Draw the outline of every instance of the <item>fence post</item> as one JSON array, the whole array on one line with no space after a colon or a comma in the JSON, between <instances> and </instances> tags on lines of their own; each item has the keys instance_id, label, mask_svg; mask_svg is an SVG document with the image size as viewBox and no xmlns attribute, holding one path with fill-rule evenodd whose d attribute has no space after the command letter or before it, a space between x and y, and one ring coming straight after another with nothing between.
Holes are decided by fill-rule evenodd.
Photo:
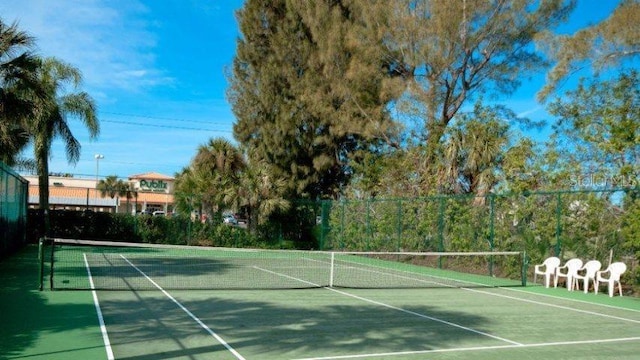
<instances>
[{"instance_id":1,"label":"fence post","mask_svg":"<svg viewBox=\"0 0 640 360\"><path fill-rule=\"evenodd\" d=\"M397 228L397 244L396 248L397 251L401 251L402 231L403 218L402 215L402 199L398 199L398 210L397 217L398 215Z\"/></svg>"},{"instance_id":2,"label":"fence post","mask_svg":"<svg viewBox=\"0 0 640 360\"><path fill-rule=\"evenodd\" d=\"M341 218L340 239L340 249L344 249L344 241L345 237L344 233L345 229L345 216L346 200L342 199L341 202Z\"/></svg>"},{"instance_id":3,"label":"fence post","mask_svg":"<svg viewBox=\"0 0 640 360\"><path fill-rule=\"evenodd\" d=\"M489 239L488 239L490 247L490 251L493 251L494 247L495 229L495 195L493 194L489 194L489 201L490 209L489 216L490 218Z\"/></svg>"},{"instance_id":4,"label":"fence post","mask_svg":"<svg viewBox=\"0 0 640 360\"><path fill-rule=\"evenodd\" d=\"M491 252L494 248L494 235L495 237L494 230L495 230L494 225L494 219L495 213L494 209L495 203L495 194L489 194L489 216L490 218L489 238L488 240ZM491 255L489 265L489 276L493 276L494 259Z\"/></svg>"},{"instance_id":5,"label":"fence post","mask_svg":"<svg viewBox=\"0 0 640 360\"><path fill-rule=\"evenodd\" d=\"M368 251L370 250L370 245L372 233L372 230L370 226L370 199L366 199L365 201L366 211L366 235L367 233L366 240L367 238L366 243L365 250Z\"/></svg>"},{"instance_id":6,"label":"fence post","mask_svg":"<svg viewBox=\"0 0 640 360\"><path fill-rule=\"evenodd\" d=\"M561 206L562 208L561 192L558 192L557 195L556 219L556 239L555 252L555 256L559 256L560 255L561 247L561 230L562 232L561 223L561 217L562 211Z\"/></svg>"},{"instance_id":7,"label":"fence post","mask_svg":"<svg viewBox=\"0 0 640 360\"><path fill-rule=\"evenodd\" d=\"M444 220L445 202L445 198L441 196L439 199L438 223L439 252L444 252ZM442 268L442 258L438 256L438 268Z\"/></svg>"},{"instance_id":8,"label":"fence post","mask_svg":"<svg viewBox=\"0 0 640 360\"><path fill-rule=\"evenodd\" d=\"M320 239L319 250L324 250L325 246L325 227L328 222L328 212L326 208L327 208L328 202L331 200L320 200L321 208L320 231ZM315 222L317 222L317 219L314 219Z\"/></svg>"}]
</instances>

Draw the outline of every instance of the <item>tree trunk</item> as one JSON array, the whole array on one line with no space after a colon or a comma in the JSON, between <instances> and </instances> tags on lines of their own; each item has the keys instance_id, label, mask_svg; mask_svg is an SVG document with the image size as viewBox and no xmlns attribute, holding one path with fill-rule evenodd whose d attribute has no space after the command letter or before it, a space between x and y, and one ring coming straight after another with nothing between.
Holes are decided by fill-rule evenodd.
<instances>
[{"instance_id":1,"label":"tree trunk","mask_svg":"<svg viewBox=\"0 0 640 360\"><path fill-rule=\"evenodd\" d=\"M49 205L49 195L48 172L48 151L45 149L40 149L36 157L39 183L39 206L42 217L41 229L43 230L43 234L39 234L41 236L51 237L50 230Z\"/></svg>"}]
</instances>

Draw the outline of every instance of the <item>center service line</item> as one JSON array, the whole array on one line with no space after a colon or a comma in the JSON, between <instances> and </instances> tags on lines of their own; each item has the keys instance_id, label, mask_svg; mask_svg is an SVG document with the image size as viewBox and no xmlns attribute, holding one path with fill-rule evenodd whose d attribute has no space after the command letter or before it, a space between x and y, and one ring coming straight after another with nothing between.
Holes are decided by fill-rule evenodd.
<instances>
[{"instance_id":1,"label":"center service line","mask_svg":"<svg viewBox=\"0 0 640 360\"><path fill-rule=\"evenodd\" d=\"M158 284L124 256L121 254L119 255L131 266L141 274L148 280L166 296L172 301L202 327L206 331L219 342L231 352L238 360L247 360L232 347L221 337L212 330L197 317Z\"/></svg>"}]
</instances>

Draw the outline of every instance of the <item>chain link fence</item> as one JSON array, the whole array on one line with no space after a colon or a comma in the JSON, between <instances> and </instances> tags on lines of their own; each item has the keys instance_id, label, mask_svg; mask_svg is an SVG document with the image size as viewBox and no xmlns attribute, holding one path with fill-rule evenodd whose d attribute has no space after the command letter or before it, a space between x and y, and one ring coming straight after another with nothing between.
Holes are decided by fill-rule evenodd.
<instances>
[{"instance_id":1,"label":"chain link fence","mask_svg":"<svg viewBox=\"0 0 640 360\"><path fill-rule=\"evenodd\" d=\"M531 264L541 263L546 257L557 256L565 260L574 257L599 260L606 265L613 261L623 261L631 268L626 275L628 280L636 285L640 284L640 267L637 262L640 251L640 189L602 189L538 192L519 194L478 196L437 196L415 199L379 199L303 202L297 203L298 213L312 215L306 222L318 248L328 250L371 251L525 251Z\"/></svg>"},{"instance_id":2,"label":"chain link fence","mask_svg":"<svg viewBox=\"0 0 640 360\"><path fill-rule=\"evenodd\" d=\"M640 202L636 197L639 190L616 189L610 190L559 191L499 196L494 194L485 197L467 196L438 196L415 199L379 199L307 202L297 204L299 209L306 208L303 212L315 216L313 232L321 249L377 251L500 251L525 250L533 257L540 258L548 256L583 256L593 258L607 258L613 249L616 256L633 255L633 239L640 237L635 230L640 219L636 217Z\"/></svg>"}]
</instances>

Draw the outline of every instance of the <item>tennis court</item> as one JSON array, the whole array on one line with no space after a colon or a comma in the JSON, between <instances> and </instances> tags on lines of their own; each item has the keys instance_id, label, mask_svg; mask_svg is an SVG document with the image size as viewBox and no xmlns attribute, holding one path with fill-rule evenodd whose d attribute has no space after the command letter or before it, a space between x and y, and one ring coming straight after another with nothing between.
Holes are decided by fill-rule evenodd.
<instances>
[{"instance_id":1,"label":"tennis court","mask_svg":"<svg viewBox=\"0 0 640 360\"><path fill-rule=\"evenodd\" d=\"M291 252L216 252L215 256L198 253L186 261L179 259L175 249L168 250L155 247L143 249L86 247L74 245L55 256L60 266L54 272L52 283L55 289L89 289L85 291L44 291L50 303L59 298L79 302L74 320L93 318L93 327L83 326L85 340L67 338L66 350L54 353L40 350L37 354L63 358L168 359L458 359L532 358L567 359L636 359L640 350L640 302L636 299L544 288L538 285L519 286L515 279L491 280L475 273L445 281L454 271L441 268L427 271L429 260L420 261L421 266L398 264L380 256L366 257L351 255L346 263L342 256L319 253L291 256ZM518 257L507 255L504 261L490 257L494 272L502 273L501 264L514 262ZM7 359L38 358L15 351ZM349 284L344 278L360 279ZM484 280L497 281L485 285Z\"/></svg>"},{"instance_id":2,"label":"tennis court","mask_svg":"<svg viewBox=\"0 0 640 360\"><path fill-rule=\"evenodd\" d=\"M198 359L382 359L467 358L494 359L498 357L511 358L617 358L637 358L640 347L640 312L632 311L501 289L481 290L471 289L336 290L326 289L222 292L217 291L133 292L99 292L99 298L114 357L127 359L180 357Z\"/></svg>"}]
</instances>

